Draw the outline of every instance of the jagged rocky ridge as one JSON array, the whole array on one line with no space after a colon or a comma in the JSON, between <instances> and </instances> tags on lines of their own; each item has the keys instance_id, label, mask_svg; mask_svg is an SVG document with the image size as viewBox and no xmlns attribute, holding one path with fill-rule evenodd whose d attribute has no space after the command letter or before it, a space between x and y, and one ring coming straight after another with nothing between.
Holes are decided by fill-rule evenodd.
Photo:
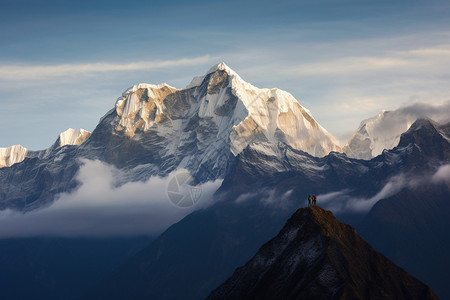
<instances>
[{"instance_id":1,"label":"jagged rocky ridge","mask_svg":"<svg viewBox=\"0 0 450 300\"><path fill-rule=\"evenodd\" d=\"M355 229L348 225L339 222L330 211L326 211L318 207L298 209L275 238L261 247L254 257L243 266L237 269L232 276L209 295L208 299L438 299L430 288L393 263L381 254L377 252L356 233Z\"/></svg>"},{"instance_id":2,"label":"jagged rocky ridge","mask_svg":"<svg viewBox=\"0 0 450 300\"><path fill-rule=\"evenodd\" d=\"M40 151L31 151L20 145L15 145L10 147L4 148L0 148L0 168L5 167L9 167L17 163L21 162L26 158L40 157L41 158L49 155L51 151L57 148L69 145L78 145L84 142L90 135L92 133L83 129L75 129L69 128L69 129L59 134L58 138L54 144L48 149Z\"/></svg>"}]
</instances>

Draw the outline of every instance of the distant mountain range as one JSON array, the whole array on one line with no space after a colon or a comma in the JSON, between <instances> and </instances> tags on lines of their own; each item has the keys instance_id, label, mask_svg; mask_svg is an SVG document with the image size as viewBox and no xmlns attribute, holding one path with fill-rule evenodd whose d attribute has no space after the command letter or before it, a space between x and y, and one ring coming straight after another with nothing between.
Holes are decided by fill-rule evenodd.
<instances>
[{"instance_id":1,"label":"distant mountain range","mask_svg":"<svg viewBox=\"0 0 450 300\"><path fill-rule=\"evenodd\" d=\"M11 209L26 213L52 205L59 194L76 191L81 185L76 178L84 160L99 160L120 170L124 175L121 183L143 181L155 176L164 177L177 170L186 170L191 176L190 186L223 178L223 183L214 196L214 205L194 212L169 228L151 243L99 282L86 294L86 298L135 299L145 297L155 299L200 299L206 297L254 255L263 243L275 236L294 210L306 204L307 194L317 194L319 205L333 211L339 219L353 225L373 247L426 283L442 297L450 297L442 278L445 267L450 269L450 245L439 228L448 228L444 215L450 214L450 208L443 199L448 199L449 187L446 170L450 163L450 124L440 124L428 118L405 117L399 112L383 112L377 117L363 121L346 146L341 149L336 139L316 122L311 113L288 93L277 89L259 89L246 82L223 63L212 67L204 76L196 77L184 90L165 85L138 84L125 91L114 106L101 120L93 132L70 130L60 136L53 146L43 151L29 151L19 146L0 150L0 190L0 209ZM420 260L411 245L434 245ZM409 243L386 243L386 238L393 241L407 238ZM436 266L437 253L442 255L441 266ZM351 289L359 293L357 287Z\"/></svg>"}]
</instances>

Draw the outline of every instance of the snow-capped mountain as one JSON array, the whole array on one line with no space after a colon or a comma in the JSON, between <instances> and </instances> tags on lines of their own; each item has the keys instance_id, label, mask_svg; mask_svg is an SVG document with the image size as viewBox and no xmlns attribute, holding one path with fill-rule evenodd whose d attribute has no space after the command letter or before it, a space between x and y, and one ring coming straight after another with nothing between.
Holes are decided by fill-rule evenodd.
<instances>
[{"instance_id":1,"label":"snow-capped mountain","mask_svg":"<svg viewBox=\"0 0 450 300\"><path fill-rule=\"evenodd\" d=\"M185 89L177 89L165 84L156 85L144 84L136 85L129 89L117 100L115 110L103 119L103 123L109 122L115 134L126 136L138 141L152 137L162 143L161 157L171 159L179 167L195 170L202 166L212 171L225 169L229 155L237 156L245 147L255 142L275 145L280 142L285 143L296 149L302 150L315 156L323 156L332 151L339 150L336 139L318 124L307 109L303 108L291 94L278 89L259 89L246 82L237 74L223 63L212 67L204 76L195 77ZM217 171L221 177L223 172Z\"/></svg>"},{"instance_id":2,"label":"snow-capped mountain","mask_svg":"<svg viewBox=\"0 0 450 300\"><path fill-rule=\"evenodd\" d=\"M4 167L8 167L12 165L23 161L27 157L41 157L47 155L50 151L50 149L62 147L68 145L78 145L85 141L89 137L91 133L83 129L75 129L69 128L69 129L59 134L58 138L52 147L48 149L40 151L31 151L20 145L15 145L10 147L4 148L0 148L0 168Z\"/></svg>"},{"instance_id":3,"label":"snow-capped mountain","mask_svg":"<svg viewBox=\"0 0 450 300\"><path fill-rule=\"evenodd\" d=\"M383 111L376 116L362 121L360 125L343 149L343 150L349 157L368 160L381 154L384 150L388 150L397 146L400 140L400 136L418 119L425 118L430 118L442 124L444 124L450 121L450 116L448 113L448 103L441 106L434 106L418 103L415 103L405 106L393 111Z\"/></svg>"},{"instance_id":4,"label":"snow-capped mountain","mask_svg":"<svg viewBox=\"0 0 450 300\"><path fill-rule=\"evenodd\" d=\"M96 148L106 143L106 149L103 154L105 161L120 167L126 167L132 172L149 176L157 174L163 176L174 170L182 168L189 170L198 181L210 180L224 177L231 162L245 147L260 144L262 150L281 143L317 156L323 156L332 151L339 150L336 139L318 124L307 110L301 106L295 98L287 92L276 89L259 89L246 82L223 62L214 66L202 76L195 77L185 89L177 89L166 84L139 84L128 89L118 99L114 108L103 117L88 144ZM123 148L125 143L134 149L133 156L107 150L120 144Z\"/></svg>"}]
</instances>

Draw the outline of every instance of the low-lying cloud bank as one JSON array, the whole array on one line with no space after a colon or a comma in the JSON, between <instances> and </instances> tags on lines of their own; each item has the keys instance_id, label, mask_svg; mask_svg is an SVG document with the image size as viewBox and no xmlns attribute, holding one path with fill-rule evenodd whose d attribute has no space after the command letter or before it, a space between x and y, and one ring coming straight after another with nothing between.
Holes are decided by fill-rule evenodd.
<instances>
[{"instance_id":1,"label":"low-lying cloud bank","mask_svg":"<svg viewBox=\"0 0 450 300\"><path fill-rule=\"evenodd\" d=\"M440 166L435 173L430 176L421 177L402 174L392 177L383 187L380 191L370 198L366 198L356 197L351 194L353 190L346 189L317 196L319 205L336 213L352 212L361 213L369 211L378 201L388 198L396 194L405 188L413 189L421 185L428 184L441 184L443 183L450 187L450 164Z\"/></svg>"},{"instance_id":2,"label":"low-lying cloud bank","mask_svg":"<svg viewBox=\"0 0 450 300\"><path fill-rule=\"evenodd\" d=\"M164 178L158 177L152 177L144 182L130 182L117 186L124 174L114 167L99 161L84 160L77 177L82 184L76 191L59 195L51 207L23 214L9 210L0 211L0 237L60 236L65 237L84 237L156 235L194 211L211 205L214 192L220 187L221 180L206 183L197 187L198 197L194 205L187 207L180 207L171 202L168 196L168 183L183 170L175 172ZM179 193L186 193L186 188Z\"/></svg>"}]
</instances>

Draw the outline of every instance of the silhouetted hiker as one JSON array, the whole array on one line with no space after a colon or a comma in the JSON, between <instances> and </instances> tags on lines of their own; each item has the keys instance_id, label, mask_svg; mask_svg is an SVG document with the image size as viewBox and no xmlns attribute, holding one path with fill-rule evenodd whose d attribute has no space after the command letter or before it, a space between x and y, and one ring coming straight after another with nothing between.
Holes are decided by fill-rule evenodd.
<instances>
[{"instance_id":1,"label":"silhouetted hiker","mask_svg":"<svg viewBox=\"0 0 450 300\"><path fill-rule=\"evenodd\" d=\"M316 206L316 197L314 193L312 197L313 206Z\"/></svg>"},{"instance_id":2,"label":"silhouetted hiker","mask_svg":"<svg viewBox=\"0 0 450 300\"><path fill-rule=\"evenodd\" d=\"M309 208L312 204L312 196L310 195L308 195L308 206Z\"/></svg>"}]
</instances>

